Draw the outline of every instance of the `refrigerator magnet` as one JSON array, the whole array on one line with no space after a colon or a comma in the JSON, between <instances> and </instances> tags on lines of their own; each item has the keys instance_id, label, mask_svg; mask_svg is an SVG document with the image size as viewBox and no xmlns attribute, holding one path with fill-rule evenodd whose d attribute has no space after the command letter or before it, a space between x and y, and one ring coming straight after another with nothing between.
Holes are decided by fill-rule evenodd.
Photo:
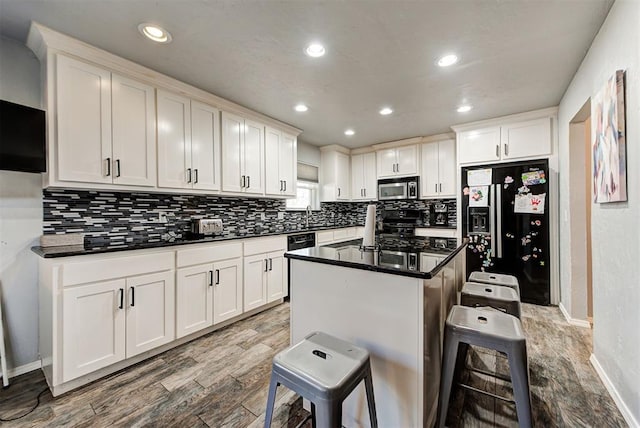
<instances>
[{"instance_id":1,"label":"refrigerator magnet","mask_svg":"<svg viewBox=\"0 0 640 428\"><path fill-rule=\"evenodd\" d=\"M489 190L488 186L471 186L470 188L469 207L488 207L488 190Z\"/></svg>"}]
</instances>

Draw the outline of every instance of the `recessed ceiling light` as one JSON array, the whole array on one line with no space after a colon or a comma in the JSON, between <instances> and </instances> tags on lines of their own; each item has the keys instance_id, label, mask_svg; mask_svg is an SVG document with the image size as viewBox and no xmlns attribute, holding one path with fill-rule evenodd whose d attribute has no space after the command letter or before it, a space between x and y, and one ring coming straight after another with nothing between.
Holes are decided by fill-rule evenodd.
<instances>
[{"instance_id":1,"label":"recessed ceiling light","mask_svg":"<svg viewBox=\"0 0 640 428\"><path fill-rule=\"evenodd\" d=\"M393 111L391 108L387 107L383 108L378 112L382 115L388 115L394 112Z\"/></svg>"},{"instance_id":2,"label":"recessed ceiling light","mask_svg":"<svg viewBox=\"0 0 640 428\"><path fill-rule=\"evenodd\" d=\"M145 36L151 40L156 42L163 43L168 43L172 41L172 37L170 33L161 27L157 25L148 23L143 23L138 26L138 30Z\"/></svg>"},{"instance_id":3,"label":"recessed ceiling light","mask_svg":"<svg viewBox=\"0 0 640 428\"><path fill-rule=\"evenodd\" d=\"M348 136L351 136L355 134L355 131L352 129L348 129L344 131L344 134Z\"/></svg>"},{"instance_id":4,"label":"recessed ceiling light","mask_svg":"<svg viewBox=\"0 0 640 428\"><path fill-rule=\"evenodd\" d=\"M468 105L463 105L457 108L457 112L462 113L464 113L470 111L472 108L472 106Z\"/></svg>"},{"instance_id":5,"label":"recessed ceiling light","mask_svg":"<svg viewBox=\"0 0 640 428\"><path fill-rule=\"evenodd\" d=\"M311 43L305 50L305 51L308 56L315 57L320 57L324 55L326 51L323 45L322 45L318 43Z\"/></svg>"},{"instance_id":6,"label":"recessed ceiling light","mask_svg":"<svg viewBox=\"0 0 640 428\"><path fill-rule=\"evenodd\" d=\"M308 107L306 105L302 104L298 104L293 108L298 112L304 112L308 111Z\"/></svg>"},{"instance_id":7,"label":"recessed ceiling light","mask_svg":"<svg viewBox=\"0 0 640 428\"><path fill-rule=\"evenodd\" d=\"M437 63L439 66L444 67L450 66L458 62L458 58L456 55L452 54L448 54L440 58Z\"/></svg>"}]
</instances>

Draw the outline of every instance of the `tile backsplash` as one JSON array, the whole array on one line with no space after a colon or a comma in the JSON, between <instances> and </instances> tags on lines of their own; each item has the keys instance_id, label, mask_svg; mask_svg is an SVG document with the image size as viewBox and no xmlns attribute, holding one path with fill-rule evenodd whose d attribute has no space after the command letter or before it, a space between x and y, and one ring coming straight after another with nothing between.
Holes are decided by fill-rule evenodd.
<instances>
[{"instance_id":1,"label":"tile backsplash","mask_svg":"<svg viewBox=\"0 0 640 428\"><path fill-rule=\"evenodd\" d=\"M89 244L104 245L120 245L131 242L160 241L168 234L182 234L190 230L190 219L207 217L223 219L224 235L258 235L264 233L284 232L300 230L305 226L306 213L297 211L286 211L284 200L215 196L70 190L66 189L45 189L43 193L44 223L43 234L84 233ZM334 226L341 227L364 224L367 202L349 203L321 203L321 210L312 212L308 223L312 227ZM379 214L383 208L410 208L426 210L433 201L376 202ZM159 220L161 213L166 214L166 223ZM455 201L453 201L453 218L455 222ZM423 224L428 226L428 217Z\"/></svg>"}]
</instances>

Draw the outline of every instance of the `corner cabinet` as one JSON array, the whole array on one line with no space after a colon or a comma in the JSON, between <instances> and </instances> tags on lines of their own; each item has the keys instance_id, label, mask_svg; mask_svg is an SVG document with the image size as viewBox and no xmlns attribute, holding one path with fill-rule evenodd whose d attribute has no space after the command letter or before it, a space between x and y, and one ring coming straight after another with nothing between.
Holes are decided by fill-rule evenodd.
<instances>
[{"instance_id":1,"label":"corner cabinet","mask_svg":"<svg viewBox=\"0 0 640 428\"><path fill-rule=\"evenodd\" d=\"M438 197L455 197L456 193L456 171L455 140L446 140L444 141L434 142L422 144L421 149L421 197L425 198Z\"/></svg>"},{"instance_id":2,"label":"corner cabinet","mask_svg":"<svg viewBox=\"0 0 640 428\"><path fill-rule=\"evenodd\" d=\"M270 127L265 127L265 191L267 195L280 196L289 196L294 197L296 193L297 145L296 137L292 136Z\"/></svg>"},{"instance_id":3,"label":"corner cabinet","mask_svg":"<svg viewBox=\"0 0 640 428\"><path fill-rule=\"evenodd\" d=\"M380 150L376 152L377 162L377 168L378 178L388 178L418 175L418 145L409 145L400 147Z\"/></svg>"},{"instance_id":4,"label":"corner cabinet","mask_svg":"<svg viewBox=\"0 0 640 428\"><path fill-rule=\"evenodd\" d=\"M351 189L352 201L360 200L364 201L377 199L377 185L376 162L376 152L370 153L351 155Z\"/></svg>"},{"instance_id":5,"label":"corner cabinet","mask_svg":"<svg viewBox=\"0 0 640 428\"><path fill-rule=\"evenodd\" d=\"M480 163L488 163L527 158L543 157L551 154L553 138L552 133L552 117L548 116L529 120L510 122L499 125L474 129L466 126L456 127L458 147L458 160L459 164Z\"/></svg>"},{"instance_id":6,"label":"corner cabinet","mask_svg":"<svg viewBox=\"0 0 640 428\"><path fill-rule=\"evenodd\" d=\"M219 111L215 108L167 91L157 90L158 141L158 187L184 189L220 190L220 132Z\"/></svg>"},{"instance_id":7,"label":"corner cabinet","mask_svg":"<svg viewBox=\"0 0 640 428\"><path fill-rule=\"evenodd\" d=\"M154 91L152 87L101 68L63 55L56 55L56 92L56 114L48 116L56 121L56 150L49 155L56 158L57 181L144 186L155 186L156 175L155 114Z\"/></svg>"},{"instance_id":8,"label":"corner cabinet","mask_svg":"<svg viewBox=\"0 0 640 428\"><path fill-rule=\"evenodd\" d=\"M264 194L264 169L263 165L264 153L264 125L227 112L222 112L222 187L223 191L240 193L259 194Z\"/></svg>"},{"instance_id":9,"label":"corner cabinet","mask_svg":"<svg viewBox=\"0 0 640 428\"><path fill-rule=\"evenodd\" d=\"M325 149L321 148L321 157L320 180L321 193L320 197L322 202L349 201L350 197L351 182L350 177L350 158L349 153L331 149Z\"/></svg>"}]
</instances>

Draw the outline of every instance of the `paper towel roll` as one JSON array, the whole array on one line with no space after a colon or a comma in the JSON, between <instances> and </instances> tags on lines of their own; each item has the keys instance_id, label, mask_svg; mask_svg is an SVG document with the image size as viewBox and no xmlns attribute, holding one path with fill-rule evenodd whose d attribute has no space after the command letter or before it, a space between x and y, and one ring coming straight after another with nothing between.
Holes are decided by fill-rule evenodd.
<instances>
[{"instance_id":1,"label":"paper towel roll","mask_svg":"<svg viewBox=\"0 0 640 428\"><path fill-rule=\"evenodd\" d=\"M375 236L376 214L376 204L371 204L367 206L367 213L366 215L364 232L362 245L365 247L373 247L375 244Z\"/></svg>"}]
</instances>

